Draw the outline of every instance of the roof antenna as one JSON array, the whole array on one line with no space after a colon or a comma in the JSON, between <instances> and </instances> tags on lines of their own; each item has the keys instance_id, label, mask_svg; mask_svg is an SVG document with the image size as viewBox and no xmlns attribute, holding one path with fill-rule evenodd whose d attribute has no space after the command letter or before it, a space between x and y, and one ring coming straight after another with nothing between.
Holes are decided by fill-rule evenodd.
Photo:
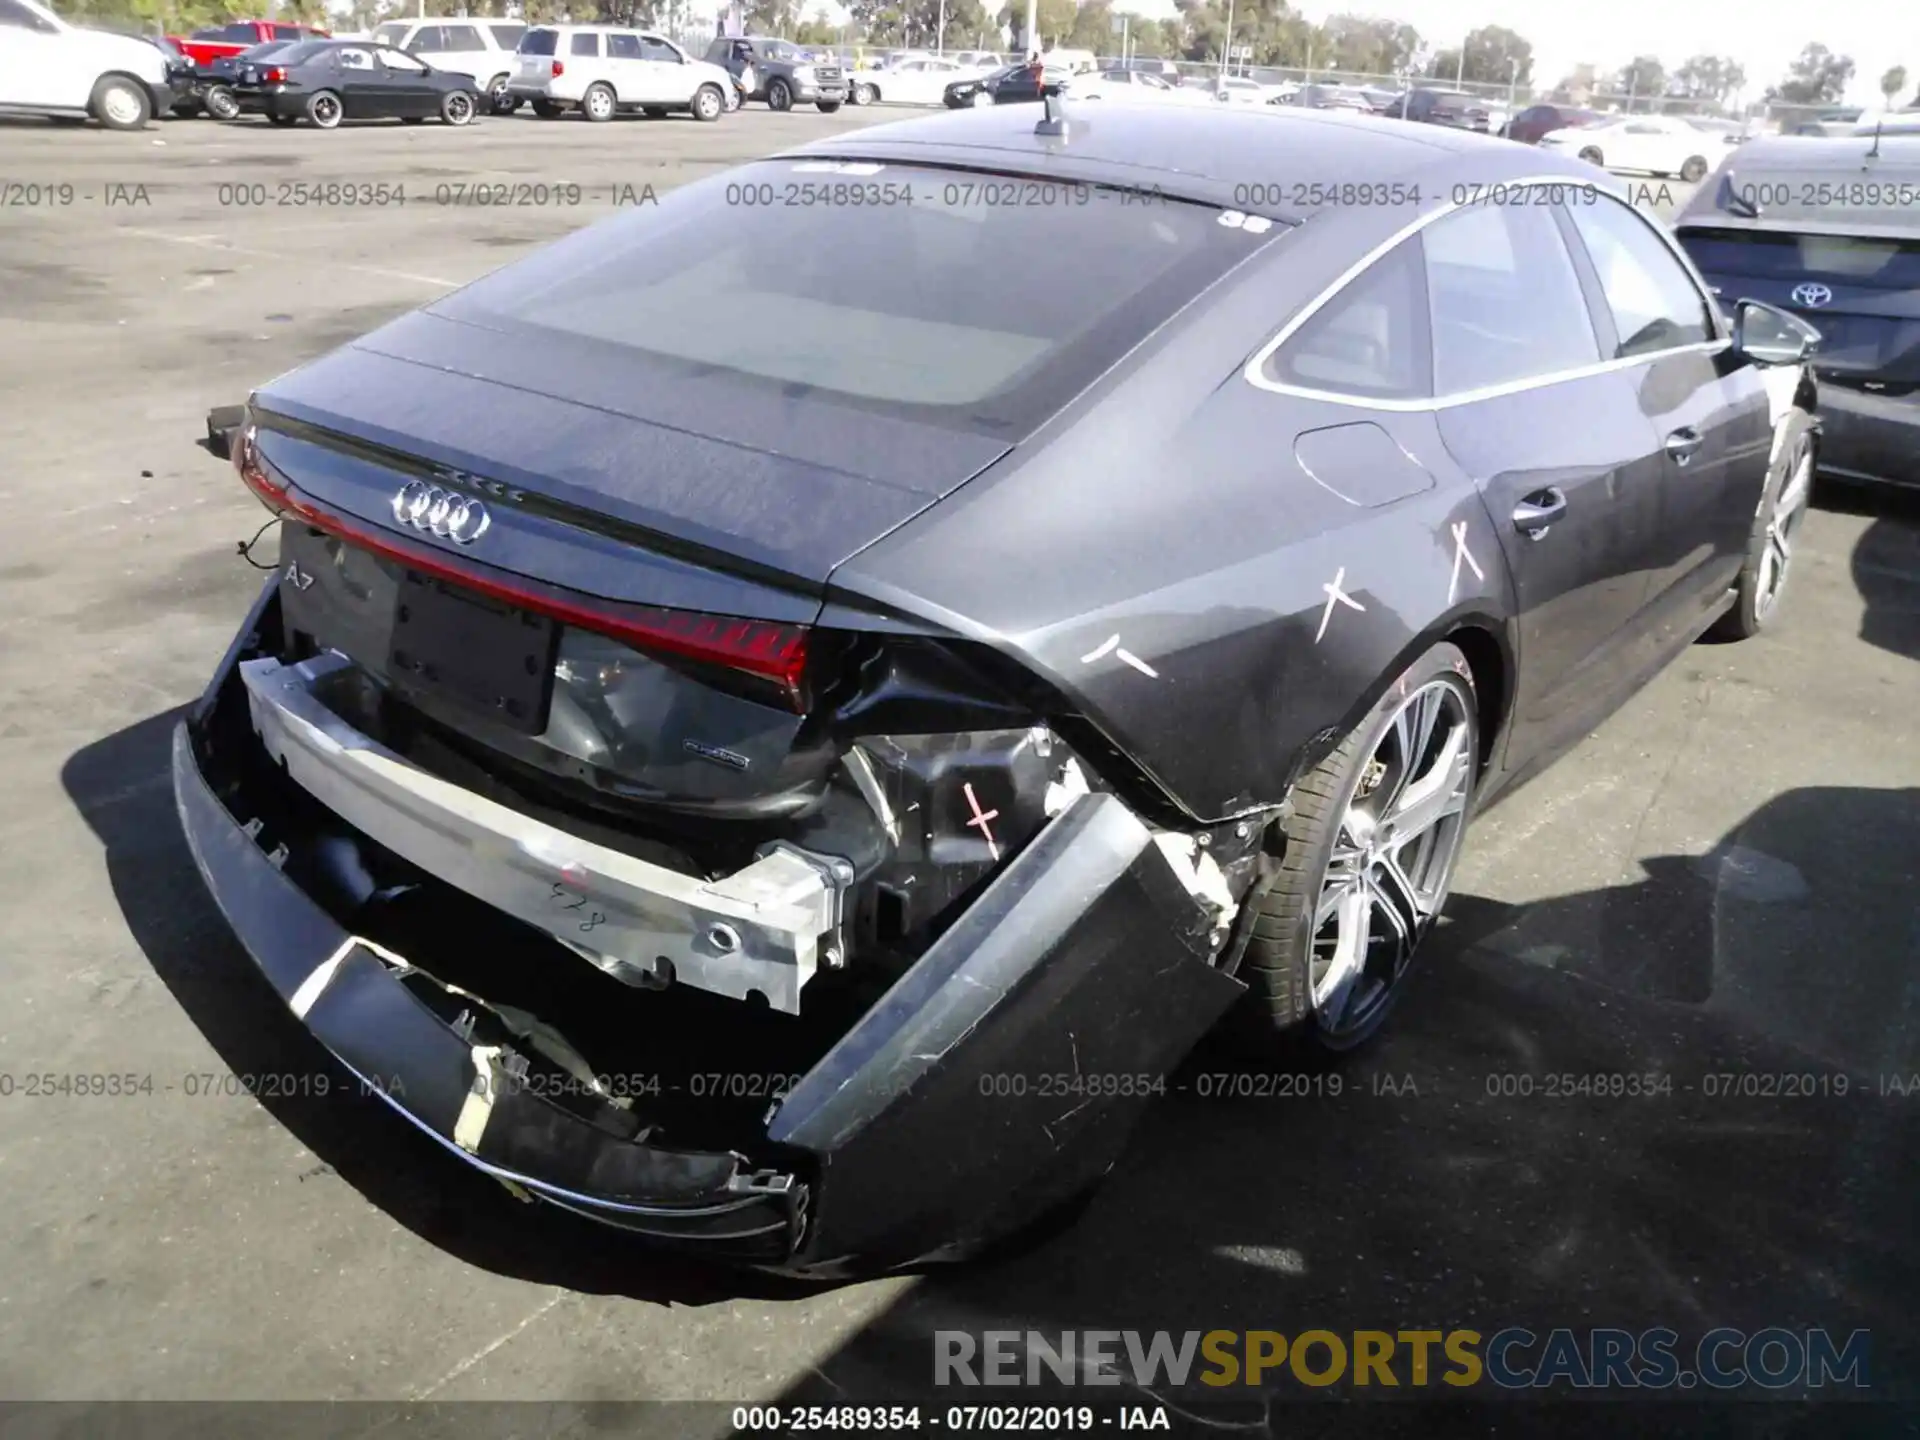
<instances>
[{"instance_id":1,"label":"roof antenna","mask_svg":"<svg viewBox=\"0 0 1920 1440\"><path fill-rule=\"evenodd\" d=\"M1880 159L1880 144L1884 118L1884 111L1876 117L1873 144L1866 158L1871 159Z\"/></svg>"},{"instance_id":2,"label":"roof antenna","mask_svg":"<svg viewBox=\"0 0 1920 1440\"><path fill-rule=\"evenodd\" d=\"M1035 126L1035 135L1067 138L1069 134L1068 122L1062 106L1062 87L1057 83L1050 85L1046 83L1042 69L1040 90L1044 107L1043 119Z\"/></svg>"}]
</instances>

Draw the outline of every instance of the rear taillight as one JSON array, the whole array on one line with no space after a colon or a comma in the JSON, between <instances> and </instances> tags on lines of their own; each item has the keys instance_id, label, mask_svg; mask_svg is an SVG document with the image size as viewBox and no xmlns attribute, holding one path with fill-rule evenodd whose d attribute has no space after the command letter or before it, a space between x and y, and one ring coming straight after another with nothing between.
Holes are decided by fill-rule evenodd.
<instances>
[{"instance_id":1,"label":"rear taillight","mask_svg":"<svg viewBox=\"0 0 1920 1440\"><path fill-rule=\"evenodd\" d=\"M264 78L264 84L283 84L287 82L288 72L284 68L276 66L267 68Z\"/></svg>"},{"instance_id":2,"label":"rear taillight","mask_svg":"<svg viewBox=\"0 0 1920 1440\"><path fill-rule=\"evenodd\" d=\"M311 526L358 547L454 585L625 643L640 651L711 665L771 682L791 709L805 711L809 630L806 626L607 601L570 592L565 594L459 564L450 557L320 509L294 494L270 475L259 453L255 427L249 423L237 434L231 452L242 482L277 516Z\"/></svg>"},{"instance_id":3,"label":"rear taillight","mask_svg":"<svg viewBox=\"0 0 1920 1440\"><path fill-rule=\"evenodd\" d=\"M557 59L551 62L551 74L555 77L563 76L565 67L563 62Z\"/></svg>"}]
</instances>

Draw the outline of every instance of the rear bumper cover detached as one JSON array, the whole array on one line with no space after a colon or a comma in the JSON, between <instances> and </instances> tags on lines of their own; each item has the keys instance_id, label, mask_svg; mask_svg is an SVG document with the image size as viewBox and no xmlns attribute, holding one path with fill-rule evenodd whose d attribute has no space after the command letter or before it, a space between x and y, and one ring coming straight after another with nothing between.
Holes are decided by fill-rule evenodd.
<instances>
[{"instance_id":1,"label":"rear bumper cover detached","mask_svg":"<svg viewBox=\"0 0 1920 1440\"><path fill-rule=\"evenodd\" d=\"M278 668L255 658L255 637L278 631L278 601L270 581L198 707L174 736L173 769L178 808L191 851L215 901L274 990L331 1053L428 1137L516 1190L636 1232L700 1245L718 1255L805 1274L872 1269L970 1252L1081 1190L1111 1166L1152 1089L1122 1078L1165 1075L1244 990L1210 962L1207 914L1165 860L1148 827L1111 795L1082 796L1008 860L968 907L770 1110L754 1153L662 1147L515 1085L512 1053L476 1044L426 1005L406 982L413 961L357 936L287 873L284 835L269 854L249 813L249 787L300 778L264 779L234 763L235 725L214 723L250 707L242 666L253 660L256 679Z\"/></svg>"}]
</instances>

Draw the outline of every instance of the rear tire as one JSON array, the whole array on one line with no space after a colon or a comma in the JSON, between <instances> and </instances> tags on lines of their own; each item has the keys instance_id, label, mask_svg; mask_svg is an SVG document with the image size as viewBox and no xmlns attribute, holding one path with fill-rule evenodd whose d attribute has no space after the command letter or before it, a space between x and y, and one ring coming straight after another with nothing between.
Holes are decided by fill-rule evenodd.
<instances>
[{"instance_id":1,"label":"rear tire","mask_svg":"<svg viewBox=\"0 0 1920 1440\"><path fill-rule=\"evenodd\" d=\"M1770 477L1754 517L1747 556L1736 585L1736 599L1732 608L1717 620L1708 632L1711 639L1730 641L1750 639L1772 625L1790 577L1795 544L1811 498L1817 457L1811 437L1803 435L1783 459L1778 472Z\"/></svg>"},{"instance_id":2,"label":"rear tire","mask_svg":"<svg viewBox=\"0 0 1920 1440\"><path fill-rule=\"evenodd\" d=\"M604 123L613 119L617 110L616 93L604 83L595 83L589 87L583 96L581 108L586 119L594 123Z\"/></svg>"},{"instance_id":3,"label":"rear tire","mask_svg":"<svg viewBox=\"0 0 1920 1440\"><path fill-rule=\"evenodd\" d=\"M713 85L704 85L697 90L690 103L690 110L695 120L705 123L711 123L719 120L726 110L726 98L720 89Z\"/></svg>"},{"instance_id":4,"label":"rear tire","mask_svg":"<svg viewBox=\"0 0 1920 1440\"><path fill-rule=\"evenodd\" d=\"M1604 157L1602 152L1598 147L1588 146L1580 150L1578 156L1581 160L1599 167L1604 168Z\"/></svg>"},{"instance_id":5,"label":"rear tire","mask_svg":"<svg viewBox=\"0 0 1920 1440\"><path fill-rule=\"evenodd\" d=\"M331 91L323 90L317 92L307 100L305 110L306 118L317 127L326 130L338 128L343 118L343 107L338 95Z\"/></svg>"},{"instance_id":6,"label":"rear tire","mask_svg":"<svg viewBox=\"0 0 1920 1440\"><path fill-rule=\"evenodd\" d=\"M816 108L819 113L832 114L838 111L841 107L843 102L835 101L821 101L816 103Z\"/></svg>"},{"instance_id":7,"label":"rear tire","mask_svg":"<svg viewBox=\"0 0 1920 1440\"><path fill-rule=\"evenodd\" d=\"M206 113L214 119L220 121L232 121L240 116L240 108L238 102L230 90L225 87L214 87L207 92L204 101Z\"/></svg>"},{"instance_id":8,"label":"rear tire","mask_svg":"<svg viewBox=\"0 0 1920 1440\"><path fill-rule=\"evenodd\" d=\"M553 101L542 99L533 99L531 103L531 108L536 116L543 119L555 119L560 117L564 112L565 107Z\"/></svg>"},{"instance_id":9,"label":"rear tire","mask_svg":"<svg viewBox=\"0 0 1920 1440\"><path fill-rule=\"evenodd\" d=\"M1236 973L1248 986L1250 1031L1271 1038L1276 1031L1290 1044L1323 1058L1353 1050L1376 1032L1396 1001L1415 955L1445 903L1452 872L1468 827L1479 764L1479 708L1471 670L1458 647L1442 642L1414 661L1332 753L1294 786L1292 813L1277 826L1281 857L1271 879L1243 913L1245 947Z\"/></svg>"},{"instance_id":10,"label":"rear tire","mask_svg":"<svg viewBox=\"0 0 1920 1440\"><path fill-rule=\"evenodd\" d=\"M511 114L518 104L508 95L509 74L503 73L492 78L486 87L487 105L492 114Z\"/></svg>"},{"instance_id":11,"label":"rear tire","mask_svg":"<svg viewBox=\"0 0 1920 1440\"><path fill-rule=\"evenodd\" d=\"M1706 175L1708 167L1704 157L1695 156L1687 159L1679 173L1679 178L1685 183L1697 183Z\"/></svg>"},{"instance_id":12,"label":"rear tire","mask_svg":"<svg viewBox=\"0 0 1920 1440\"><path fill-rule=\"evenodd\" d=\"M121 131L136 131L146 128L152 114L151 99L144 87L124 76L108 75L97 81L90 98L89 111L105 128Z\"/></svg>"}]
</instances>

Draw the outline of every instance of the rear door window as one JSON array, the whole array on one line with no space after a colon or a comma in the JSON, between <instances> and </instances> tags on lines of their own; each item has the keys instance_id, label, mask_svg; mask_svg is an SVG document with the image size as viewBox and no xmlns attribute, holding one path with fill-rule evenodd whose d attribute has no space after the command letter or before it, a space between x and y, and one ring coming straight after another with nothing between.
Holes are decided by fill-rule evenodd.
<instances>
[{"instance_id":1,"label":"rear door window","mask_svg":"<svg viewBox=\"0 0 1920 1440\"><path fill-rule=\"evenodd\" d=\"M510 51L515 49L526 31L526 26L513 23L493 23L488 26L499 48Z\"/></svg>"},{"instance_id":2,"label":"rear door window","mask_svg":"<svg viewBox=\"0 0 1920 1440\"><path fill-rule=\"evenodd\" d=\"M1442 397L1541 378L1594 364L1600 358L1594 327L1570 256L1549 207L1532 204L1480 204L1444 217L1423 230L1434 349L1435 392Z\"/></svg>"},{"instance_id":3,"label":"rear door window","mask_svg":"<svg viewBox=\"0 0 1920 1440\"><path fill-rule=\"evenodd\" d=\"M601 36L595 32L577 33L571 37L569 53L575 56L586 57L598 57L601 53Z\"/></svg>"}]
</instances>

